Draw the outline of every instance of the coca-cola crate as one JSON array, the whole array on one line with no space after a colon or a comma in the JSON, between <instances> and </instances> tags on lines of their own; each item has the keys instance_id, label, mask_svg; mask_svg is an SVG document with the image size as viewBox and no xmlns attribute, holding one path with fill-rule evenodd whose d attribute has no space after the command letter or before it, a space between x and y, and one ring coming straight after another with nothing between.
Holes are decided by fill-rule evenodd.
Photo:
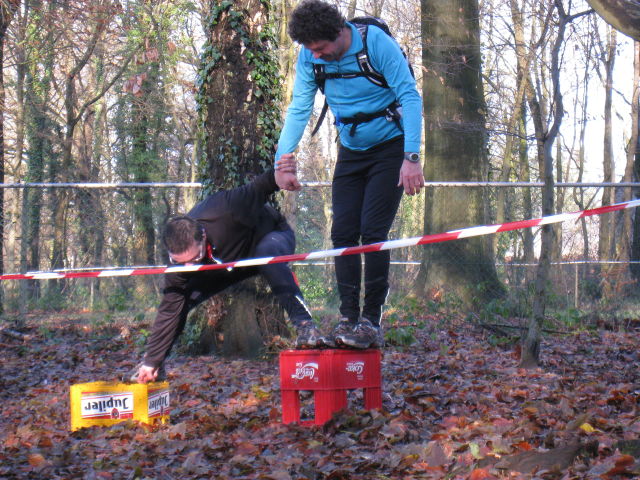
<instances>
[{"instance_id":1,"label":"coca-cola crate","mask_svg":"<svg viewBox=\"0 0 640 480\"><path fill-rule=\"evenodd\" d=\"M283 423L323 424L330 419L333 413L347 407L347 390L363 389L364 407L368 409L381 408L381 352L376 349L360 350L330 349L328 350L288 350L280 353L280 377L282 404ZM300 422L300 391L312 391L314 398L314 410L315 416L313 420Z\"/></svg>"}]
</instances>

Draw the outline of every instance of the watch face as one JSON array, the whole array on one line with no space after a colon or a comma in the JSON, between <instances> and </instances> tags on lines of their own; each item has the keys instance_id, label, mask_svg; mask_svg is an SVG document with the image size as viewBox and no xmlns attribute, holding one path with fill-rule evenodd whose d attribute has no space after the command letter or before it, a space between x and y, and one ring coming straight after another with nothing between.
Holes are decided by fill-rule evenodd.
<instances>
[{"instance_id":1,"label":"watch face","mask_svg":"<svg viewBox=\"0 0 640 480\"><path fill-rule=\"evenodd\" d=\"M409 153L405 158L409 161L415 163L419 162L420 157L418 153Z\"/></svg>"}]
</instances>

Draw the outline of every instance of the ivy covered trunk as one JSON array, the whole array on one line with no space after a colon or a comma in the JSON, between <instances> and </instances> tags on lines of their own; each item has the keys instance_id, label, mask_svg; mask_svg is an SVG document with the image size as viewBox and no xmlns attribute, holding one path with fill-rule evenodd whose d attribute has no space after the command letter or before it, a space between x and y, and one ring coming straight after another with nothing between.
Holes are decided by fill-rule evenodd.
<instances>
[{"instance_id":1,"label":"ivy covered trunk","mask_svg":"<svg viewBox=\"0 0 640 480\"><path fill-rule=\"evenodd\" d=\"M204 139L202 179L209 192L236 187L249 182L253 176L261 173L272 166L280 116L279 107L281 88L273 27L270 21L271 3L265 0L212 1L206 27L209 38L203 52L199 83L198 104L204 126ZM223 353L253 356L258 354L266 338L282 329L282 310L273 303L273 296L268 294L266 284L259 278L227 291L226 295L212 301L224 303L222 318L209 319L209 327L215 327L220 334L215 338L223 338L223 346L216 345Z\"/></svg>"},{"instance_id":2,"label":"ivy covered trunk","mask_svg":"<svg viewBox=\"0 0 640 480\"><path fill-rule=\"evenodd\" d=\"M54 13L55 5L49 4L46 10L42 2L36 1L30 4L28 24L36 33L35 41L25 42L24 65L25 104L24 109L25 138L27 146L25 183L30 182L37 183L45 181L47 163L52 167L58 160L53 145L53 139L58 132L58 126L47 117L50 99L55 50L52 46L53 39L51 31L37 27L46 21L48 15ZM42 221L41 215L52 202L45 201L41 189L25 189L23 193L21 212L21 230L20 265L21 271L36 271L40 269L41 255ZM20 311L26 311L28 304L38 300L41 295L41 281L29 280L20 285Z\"/></svg>"},{"instance_id":3,"label":"ivy covered trunk","mask_svg":"<svg viewBox=\"0 0 640 480\"><path fill-rule=\"evenodd\" d=\"M278 102L280 97L279 66L275 53L273 30L269 22L270 2L262 0L227 1L211 1L211 12L207 24L209 38L203 54L200 76L201 86L199 102L203 112L205 133L205 148L207 167L204 180L211 183L208 188L212 191L236 187L247 182L251 174L258 174L271 166L275 148L279 116Z\"/></svg>"},{"instance_id":4,"label":"ivy covered trunk","mask_svg":"<svg viewBox=\"0 0 640 480\"><path fill-rule=\"evenodd\" d=\"M485 107L481 76L480 37L477 0L457 0L449 2L437 2L422 0L423 61L425 71L423 89L425 116L425 178L429 181L483 181L487 179L488 161L486 154ZM491 237L485 236L430 245L425 251L416 288L418 294L439 290L457 297L466 305L481 304L504 293L498 280L494 264ZM426 192L425 217L425 234L437 233L483 224L489 220L486 191L480 188L449 189L445 188L428 188Z\"/></svg>"}]
</instances>

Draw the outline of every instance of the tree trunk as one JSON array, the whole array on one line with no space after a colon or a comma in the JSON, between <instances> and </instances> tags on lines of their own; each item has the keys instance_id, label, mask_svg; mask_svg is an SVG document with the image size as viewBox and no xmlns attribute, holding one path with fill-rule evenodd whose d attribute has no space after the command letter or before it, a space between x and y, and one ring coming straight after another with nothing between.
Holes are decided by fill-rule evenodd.
<instances>
[{"instance_id":1,"label":"tree trunk","mask_svg":"<svg viewBox=\"0 0 640 480\"><path fill-rule=\"evenodd\" d=\"M105 193L90 189L77 191L77 205L79 228L80 264L84 266L103 266L103 252L105 240L105 225L107 220L101 199ZM84 144L80 151L80 162L78 170L78 181L83 182L100 182L101 161L103 154L103 147L107 124L107 104L102 98L100 101L96 102L90 118L86 118L83 138ZM104 65L104 47L99 44L95 63L96 75L95 82L97 90L102 90L105 84ZM90 297L91 303L90 307L93 308L93 302L100 290L100 282L90 278L86 284L91 293ZM84 213L91 212L91 216Z\"/></svg>"},{"instance_id":2,"label":"tree trunk","mask_svg":"<svg viewBox=\"0 0 640 480\"><path fill-rule=\"evenodd\" d=\"M631 136L627 150L627 165L633 164L633 180L638 181L640 169L640 40L634 43L634 67L633 92L631 106ZM632 234L632 244L630 258L633 261L640 261L640 208L635 208L633 214L634 220ZM631 264L631 273L636 280L640 282L640 265L636 264ZM637 189L634 196L639 197Z\"/></svg>"},{"instance_id":3,"label":"tree trunk","mask_svg":"<svg viewBox=\"0 0 640 480\"><path fill-rule=\"evenodd\" d=\"M487 179L488 161L486 155L485 109L481 76L480 38L477 0L459 0L448 2L434 2L422 0L423 64L425 72L423 84L423 96L425 107L425 178L429 181L482 181ZM459 298L468 306L486 303L489 299L501 296L504 291L498 280L493 259L492 237L487 236L432 245L424 250L420 272L416 285L416 292L419 296L434 288L443 289ZM427 234L489 223L487 198L482 188L455 190L449 189L427 189L424 228Z\"/></svg>"},{"instance_id":4,"label":"tree trunk","mask_svg":"<svg viewBox=\"0 0 640 480\"><path fill-rule=\"evenodd\" d=\"M551 261L556 262L561 261L562 257L563 237L562 223L553 225L554 226L554 239L553 248L551 254ZM561 142L555 142L555 148L556 152L554 157L555 159L555 182L563 182L563 169L562 146ZM560 188L556 189L554 186L555 204L555 210L559 212L564 211L565 189ZM559 280L563 280L563 273L561 269L558 273L560 276Z\"/></svg>"},{"instance_id":5,"label":"tree trunk","mask_svg":"<svg viewBox=\"0 0 640 480\"><path fill-rule=\"evenodd\" d=\"M357 5L357 0L350 0L348 4L347 13L347 19L352 18L355 16L356 9Z\"/></svg>"},{"instance_id":6,"label":"tree trunk","mask_svg":"<svg viewBox=\"0 0 640 480\"><path fill-rule=\"evenodd\" d=\"M585 141L587 126L587 119L589 100L589 91L590 69L585 67L583 82L583 92L581 102L581 117L578 147L579 148L577 165L578 171L577 182L583 182L585 166ZM583 243L583 260L587 261L589 258L589 238L586 219L581 217L580 221ZM576 188L573 192L573 198L579 210L585 210L586 206L584 189L580 188ZM590 66L592 61L593 40L593 35L588 38L586 51L585 65ZM581 268L583 276L585 270L585 264ZM578 101L576 98L576 110Z\"/></svg>"},{"instance_id":7,"label":"tree trunk","mask_svg":"<svg viewBox=\"0 0 640 480\"><path fill-rule=\"evenodd\" d=\"M281 53L278 57L282 81L283 101L282 110L286 110L286 104L290 102L293 92L293 87L295 79L296 48L294 43L289 36L287 31L290 12L292 8L290 0L278 0L278 23L277 27L278 31L278 45ZM282 210L293 230L297 232L297 220L296 216L299 196L297 192L282 192L283 199Z\"/></svg>"},{"instance_id":8,"label":"tree trunk","mask_svg":"<svg viewBox=\"0 0 640 480\"><path fill-rule=\"evenodd\" d=\"M78 98L77 85L81 85L81 73L93 55L99 40L107 24L106 20L102 18L97 21L92 33L81 55L66 74L65 93L64 101L65 111L64 139L62 146L62 164L57 176L52 170L52 181L74 181L79 165L74 164L74 143L76 128L80 122L83 114L88 105L78 106ZM53 202L53 243L51 253L51 266L53 270L64 268L67 258L68 223L67 217L71 200L71 193L66 189L57 189L52 192ZM57 280L50 283L51 293L56 296L61 295L65 284L65 280Z\"/></svg>"},{"instance_id":9,"label":"tree trunk","mask_svg":"<svg viewBox=\"0 0 640 480\"><path fill-rule=\"evenodd\" d=\"M280 117L279 104L281 89L277 60L273 53L274 33L269 17L271 12L270 2L262 0L246 0L231 2L211 0L209 22L206 27L208 39L200 73L202 82L198 100L204 122L208 176L204 180L210 190L229 189L243 184L272 165L277 137L277 124ZM264 310L259 300L267 288L263 281L252 280L241 286L243 293L227 297L227 314L223 321L224 343L223 351L228 354L240 354L253 357L263 342L263 335L275 330L260 324L260 312ZM282 310L274 308L265 317L269 325L282 319ZM246 294L246 287L254 293Z\"/></svg>"},{"instance_id":10,"label":"tree trunk","mask_svg":"<svg viewBox=\"0 0 640 480\"><path fill-rule=\"evenodd\" d=\"M604 122L603 155L603 182L614 182L615 162L613 152L612 129L612 107L614 66L616 54L616 31L611 28L607 40L606 50L603 54L605 71L604 83L605 87ZM615 246L614 237L617 214L613 213L606 213L599 216L600 224L599 233L598 256L599 260L604 261L615 260ZM600 269L603 286L603 292L606 297L611 298L611 274L616 270L610 265L603 264ZM610 205L615 203L615 188L603 188L602 206Z\"/></svg>"},{"instance_id":11,"label":"tree trunk","mask_svg":"<svg viewBox=\"0 0 640 480\"><path fill-rule=\"evenodd\" d=\"M47 162L52 170L57 162L57 155L54 151L53 144L54 135L58 128L48 117L51 84L53 76L54 50L51 29L45 29L41 27L48 24L47 19L55 7L50 4L46 12L41 1L33 1L25 14L25 28L33 27L39 34L25 47L26 53L24 58L25 100L24 118L26 142L28 146L27 155L27 169L24 182L44 182ZM43 190L37 189L24 189L22 201L20 268L22 272L39 270L41 263L40 241L41 235L41 220L43 215L50 214L50 210L44 211L45 206ZM28 303L39 299L41 292L40 281L25 280L21 292L20 310L25 311ZM50 170L49 175L54 175Z\"/></svg>"},{"instance_id":12,"label":"tree trunk","mask_svg":"<svg viewBox=\"0 0 640 480\"><path fill-rule=\"evenodd\" d=\"M136 189L132 196L132 205L134 217L134 229L132 233L133 243L133 259L136 264L154 265L155 259L155 229L153 221L153 209L151 193L149 189ZM132 109L134 121L132 128L132 139L131 172L134 182L146 183L152 180L150 176L155 155L149 151L148 141L153 129L149 126L150 120L146 103L140 100L134 99ZM149 88L155 88L153 82L148 82Z\"/></svg>"},{"instance_id":13,"label":"tree trunk","mask_svg":"<svg viewBox=\"0 0 640 480\"><path fill-rule=\"evenodd\" d=\"M546 305L547 286L550 264L550 254L553 243L553 229L549 225L541 227L541 251L535 276L534 287L533 311L527 330L523 336L520 365L526 368L536 367L539 363L540 341L540 331ZM551 155L552 144L546 145L548 133L545 123L545 107L546 99L537 97L533 75L529 75L527 94L527 100L533 122L536 141L536 153L540 174L545 184L542 193L542 215L549 215L553 210L553 167Z\"/></svg>"},{"instance_id":14,"label":"tree trunk","mask_svg":"<svg viewBox=\"0 0 640 480\"><path fill-rule=\"evenodd\" d=\"M585 12L575 15L567 15L561 2L556 0L555 7L558 11L559 23L557 27L557 35L551 51L551 62L550 73L552 85L552 121L548 128L544 127L542 111L531 82L529 101L536 130L536 139L538 147L538 157L542 161L541 170L544 176L544 182L542 204L542 213L544 217L554 214L554 184L553 147L557 137L564 113L563 103L560 85L560 53L563 43L567 24ZM530 319L528 329L522 340L522 353L520 366L524 368L532 368L539 365L540 341L540 332L545 312L549 282L549 275L552 251L554 243L554 228L550 225L544 225L542 229L541 250L535 282L532 318Z\"/></svg>"},{"instance_id":15,"label":"tree trunk","mask_svg":"<svg viewBox=\"0 0 640 480\"><path fill-rule=\"evenodd\" d=\"M608 23L618 30L624 33L637 41L640 41L640 3L636 0L587 0L590 6Z\"/></svg>"},{"instance_id":16,"label":"tree trunk","mask_svg":"<svg viewBox=\"0 0 640 480\"><path fill-rule=\"evenodd\" d=\"M514 168L513 161L514 152L519 151L518 132L520 128L522 117L521 109L525 106L524 102L529 68L534 50L530 49L528 53L525 47L524 24L521 11L515 0L510 0L511 14L513 25L514 38L517 60L517 75L516 94L514 99L512 113L507 123L506 128L507 135L500 174L500 181L505 182L509 181ZM499 188L496 195L496 224L511 220L507 207L511 202L506 201L509 193L506 188Z\"/></svg>"},{"instance_id":17,"label":"tree trunk","mask_svg":"<svg viewBox=\"0 0 640 480\"><path fill-rule=\"evenodd\" d=\"M221 56L204 64L209 69L204 71L203 98L201 106L206 108L205 126L206 132L206 153L208 160L208 175L205 181L214 190L233 188L249 181L251 176L265 170L270 164L275 145L276 118L280 118L276 101L280 96L280 89L275 80L278 75L277 61L268 49L268 42L265 37L271 28L268 22L270 3L257 0L236 1L233 5L213 0L211 4L212 13L209 33L210 55Z\"/></svg>"},{"instance_id":18,"label":"tree trunk","mask_svg":"<svg viewBox=\"0 0 640 480\"><path fill-rule=\"evenodd\" d=\"M5 183L5 165L4 142L4 117L5 105L4 66L4 54L5 34L8 27L19 4L19 0L12 0L8 2L3 1L0 5L0 183ZM5 223L4 202L4 189L0 189L0 275L4 274L4 227ZM4 298L2 286L0 284L0 314L4 313Z\"/></svg>"}]
</instances>

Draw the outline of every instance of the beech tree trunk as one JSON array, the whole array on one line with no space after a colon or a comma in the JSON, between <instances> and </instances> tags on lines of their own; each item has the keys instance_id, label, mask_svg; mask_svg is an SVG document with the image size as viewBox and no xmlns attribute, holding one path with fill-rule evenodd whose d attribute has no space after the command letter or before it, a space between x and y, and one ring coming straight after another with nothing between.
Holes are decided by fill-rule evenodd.
<instances>
[{"instance_id":1,"label":"beech tree trunk","mask_svg":"<svg viewBox=\"0 0 640 480\"><path fill-rule=\"evenodd\" d=\"M425 121L425 178L429 181L482 181L487 179L488 161L486 154L485 106L481 76L480 37L477 0L457 0L449 2L422 0L423 63L424 69L423 94ZM492 236L474 238L429 245L423 252L422 264L416 286L416 292L419 296L436 288L460 298L467 306L482 304L503 294L503 288L497 277L493 256ZM424 230L426 234L443 232L459 228L485 224L489 221L486 191L480 188L450 189L428 188L426 194Z\"/></svg>"}]
</instances>

